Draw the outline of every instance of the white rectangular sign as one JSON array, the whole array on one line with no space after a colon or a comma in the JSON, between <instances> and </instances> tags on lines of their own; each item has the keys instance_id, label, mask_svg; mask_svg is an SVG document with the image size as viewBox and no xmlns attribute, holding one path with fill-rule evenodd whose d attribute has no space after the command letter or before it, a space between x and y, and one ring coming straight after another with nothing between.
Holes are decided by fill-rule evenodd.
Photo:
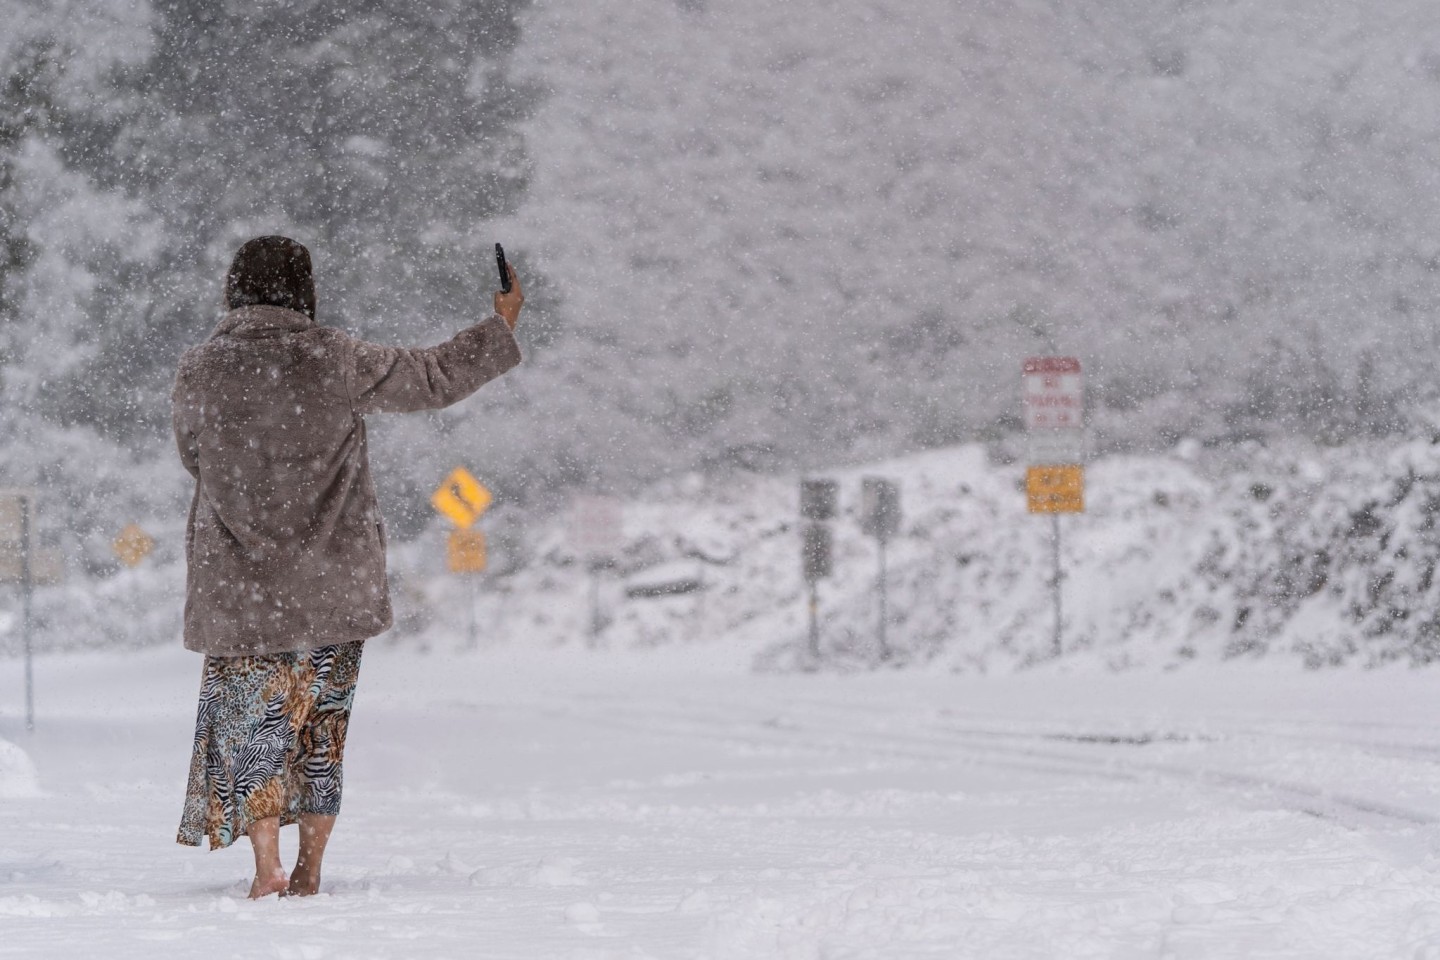
<instances>
[{"instance_id":1,"label":"white rectangular sign","mask_svg":"<svg viewBox=\"0 0 1440 960\"><path fill-rule=\"evenodd\" d=\"M1083 464L1085 460L1085 434L1083 430L1060 429L1030 430L1026 438L1027 463L1031 465L1068 465Z\"/></svg>"},{"instance_id":2,"label":"white rectangular sign","mask_svg":"<svg viewBox=\"0 0 1440 960\"><path fill-rule=\"evenodd\" d=\"M1025 424L1029 431L1068 430L1083 430L1083 381L1079 360L1072 357L1034 357L1026 360L1023 369Z\"/></svg>"},{"instance_id":3,"label":"white rectangular sign","mask_svg":"<svg viewBox=\"0 0 1440 960\"><path fill-rule=\"evenodd\" d=\"M584 495L576 498L571 507L570 520L570 537L573 548L585 558L614 559L623 544L624 530L624 505L618 498L598 495Z\"/></svg>"}]
</instances>

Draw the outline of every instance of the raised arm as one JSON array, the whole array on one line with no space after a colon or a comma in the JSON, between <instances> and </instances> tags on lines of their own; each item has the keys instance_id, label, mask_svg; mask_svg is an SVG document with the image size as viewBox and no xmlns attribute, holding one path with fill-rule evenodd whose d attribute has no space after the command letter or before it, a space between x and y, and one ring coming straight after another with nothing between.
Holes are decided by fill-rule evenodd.
<instances>
[{"instance_id":1,"label":"raised arm","mask_svg":"<svg viewBox=\"0 0 1440 960\"><path fill-rule=\"evenodd\" d=\"M407 412L444 407L462 400L483 385L517 365L522 358L513 333L524 298L511 266L512 292L494 294L495 314L437 347L418 349L388 347L354 340L348 380L352 405L357 413L386 412Z\"/></svg>"},{"instance_id":2,"label":"raised arm","mask_svg":"<svg viewBox=\"0 0 1440 960\"><path fill-rule=\"evenodd\" d=\"M408 412L445 407L464 399L484 384L520 363L520 351L513 335L502 317L492 316L435 347L416 349L383 346L354 340L349 382L352 405L357 413L388 412Z\"/></svg>"}]
</instances>

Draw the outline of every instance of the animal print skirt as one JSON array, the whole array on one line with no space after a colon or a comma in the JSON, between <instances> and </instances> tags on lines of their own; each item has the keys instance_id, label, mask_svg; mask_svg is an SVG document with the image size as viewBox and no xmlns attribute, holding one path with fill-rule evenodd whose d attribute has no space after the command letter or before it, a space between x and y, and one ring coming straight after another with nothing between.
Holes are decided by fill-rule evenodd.
<instances>
[{"instance_id":1,"label":"animal print skirt","mask_svg":"<svg viewBox=\"0 0 1440 960\"><path fill-rule=\"evenodd\" d=\"M300 814L336 815L340 809L343 750L364 641L297 652L241 657L206 657L187 790L177 842L197 847L206 835L211 849L223 848L244 835L253 822L279 815L282 824L294 823Z\"/></svg>"}]
</instances>

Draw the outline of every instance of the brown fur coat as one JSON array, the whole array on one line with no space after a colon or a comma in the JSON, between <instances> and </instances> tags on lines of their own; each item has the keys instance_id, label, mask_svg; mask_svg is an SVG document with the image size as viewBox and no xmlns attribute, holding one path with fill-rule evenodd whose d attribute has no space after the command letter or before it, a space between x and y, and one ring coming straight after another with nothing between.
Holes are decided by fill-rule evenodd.
<instances>
[{"instance_id":1,"label":"brown fur coat","mask_svg":"<svg viewBox=\"0 0 1440 960\"><path fill-rule=\"evenodd\" d=\"M173 394L173 425L183 465L197 480L187 528L187 593L184 622L184 646L213 656L238 656L306 649L367 638L386 630L393 622L386 576L384 531L370 475L364 414L441 408L461 400L520 362L519 348L503 319L494 315L433 349L402 349L361 342L336 329L318 326L303 313L277 306L255 305L229 311L209 340L187 351L181 359Z\"/></svg>"}]
</instances>

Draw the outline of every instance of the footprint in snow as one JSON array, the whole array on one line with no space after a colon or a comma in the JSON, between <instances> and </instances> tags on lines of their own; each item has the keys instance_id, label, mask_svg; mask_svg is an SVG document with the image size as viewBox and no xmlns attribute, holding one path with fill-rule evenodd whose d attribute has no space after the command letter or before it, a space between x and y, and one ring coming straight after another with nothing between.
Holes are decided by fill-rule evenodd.
<instances>
[{"instance_id":1,"label":"footprint in snow","mask_svg":"<svg viewBox=\"0 0 1440 960\"><path fill-rule=\"evenodd\" d=\"M605 936L604 926L600 921L600 911L596 905L587 901L573 903L565 909L565 918L581 932L591 936Z\"/></svg>"}]
</instances>

